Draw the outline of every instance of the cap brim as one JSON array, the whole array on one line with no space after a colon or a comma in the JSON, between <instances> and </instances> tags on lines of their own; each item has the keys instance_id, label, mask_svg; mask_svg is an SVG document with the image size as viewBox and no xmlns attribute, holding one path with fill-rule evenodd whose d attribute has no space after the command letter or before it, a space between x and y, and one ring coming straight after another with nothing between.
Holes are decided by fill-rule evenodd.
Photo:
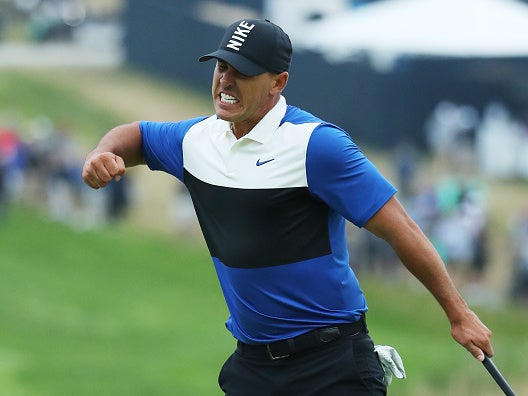
<instances>
[{"instance_id":1,"label":"cap brim","mask_svg":"<svg viewBox=\"0 0 528 396\"><path fill-rule=\"evenodd\" d=\"M267 71L267 70L253 62L241 55L237 53L225 50L218 50L211 53L201 56L198 61L202 62L207 61L211 59L218 59L224 61L228 63L237 70L241 73L247 76L255 76L263 73Z\"/></svg>"}]
</instances>

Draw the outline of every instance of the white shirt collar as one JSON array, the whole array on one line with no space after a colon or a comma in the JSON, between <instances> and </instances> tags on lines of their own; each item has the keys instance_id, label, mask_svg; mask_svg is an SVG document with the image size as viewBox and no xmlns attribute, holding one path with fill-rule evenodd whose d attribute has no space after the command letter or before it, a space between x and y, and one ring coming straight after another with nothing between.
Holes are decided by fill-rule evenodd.
<instances>
[{"instance_id":1,"label":"white shirt collar","mask_svg":"<svg viewBox=\"0 0 528 396\"><path fill-rule=\"evenodd\" d=\"M264 143L272 136L275 131L280 125L281 120L284 118L287 108L286 99L281 95L277 103L259 122L250 132L242 137L256 141L260 143Z\"/></svg>"}]
</instances>

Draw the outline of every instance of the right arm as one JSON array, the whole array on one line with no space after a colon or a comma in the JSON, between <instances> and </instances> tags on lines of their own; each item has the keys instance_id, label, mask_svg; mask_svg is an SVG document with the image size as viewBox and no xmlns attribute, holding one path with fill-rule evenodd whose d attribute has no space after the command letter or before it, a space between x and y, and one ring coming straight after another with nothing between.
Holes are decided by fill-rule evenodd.
<instances>
[{"instance_id":1,"label":"right arm","mask_svg":"<svg viewBox=\"0 0 528 396\"><path fill-rule=\"evenodd\" d=\"M82 177L86 184L95 189L104 187L113 179L119 180L125 171L125 168L146 163L141 152L142 139L138 121L131 123L118 126L110 130L100 141L94 150L87 155L83 168Z\"/></svg>"},{"instance_id":2,"label":"right arm","mask_svg":"<svg viewBox=\"0 0 528 396\"><path fill-rule=\"evenodd\" d=\"M454 285L439 254L420 228L408 215L404 208L396 198L392 197L365 225L366 229L389 243L405 266L432 294L443 309L451 325L451 334L454 339L468 350L478 361L483 361L485 355L492 356L493 350L491 343L491 332L468 306Z\"/></svg>"}]
</instances>

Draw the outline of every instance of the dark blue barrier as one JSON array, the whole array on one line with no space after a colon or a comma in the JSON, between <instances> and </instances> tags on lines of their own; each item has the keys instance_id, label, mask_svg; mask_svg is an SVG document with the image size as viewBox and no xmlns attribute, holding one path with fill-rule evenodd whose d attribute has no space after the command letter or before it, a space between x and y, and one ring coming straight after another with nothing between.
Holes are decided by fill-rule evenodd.
<instances>
[{"instance_id":1,"label":"dark blue barrier","mask_svg":"<svg viewBox=\"0 0 528 396\"><path fill-rule=\"evenodd\" d=\"M300 53L294 50L290 80L284 94L288 101L346 129L360 145L392 147L404 139L424 148L426 144L424 128L426 120L438 102L448 100L458 104L470 104L480 110L491 101L500 100L511 108L513 112L525 117L528 107L528 59L472 59L402 58L390 73L375 72L368 60L329 65L319 54L306 52ZM195 17L196 2L185 0L130 0L127 4L124 15L127 33L125 41L128 62L134 66L192 86L209 93L214 64L210 62L202 64L197 61L199 56L216 48L224 29L201 21ZM261 1L254 0L250 2L237 2L246 6L251 5L257 10Z\"/></svg>"}]
</instances>

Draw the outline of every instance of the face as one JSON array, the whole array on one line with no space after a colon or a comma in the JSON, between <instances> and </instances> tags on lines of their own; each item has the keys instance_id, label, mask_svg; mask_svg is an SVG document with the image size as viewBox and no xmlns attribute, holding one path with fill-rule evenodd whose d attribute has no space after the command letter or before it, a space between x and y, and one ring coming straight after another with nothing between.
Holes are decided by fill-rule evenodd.
<instances>
[{"instance_id":1,"label":"face","mask_svg":"<svg viewBox=\"0 0 528 396\"><path fill-rule=\"evenodd\" d=\"M284 86L287 79L287 72L276 75L269 73L265 73L251 77L243 75L230 65L218 59L213 76L212 89L213 103L217 116L222 119L233 123L234 128L243 129L244 134L253 128L276 103Z\"/></svg>"}]
</instances>

